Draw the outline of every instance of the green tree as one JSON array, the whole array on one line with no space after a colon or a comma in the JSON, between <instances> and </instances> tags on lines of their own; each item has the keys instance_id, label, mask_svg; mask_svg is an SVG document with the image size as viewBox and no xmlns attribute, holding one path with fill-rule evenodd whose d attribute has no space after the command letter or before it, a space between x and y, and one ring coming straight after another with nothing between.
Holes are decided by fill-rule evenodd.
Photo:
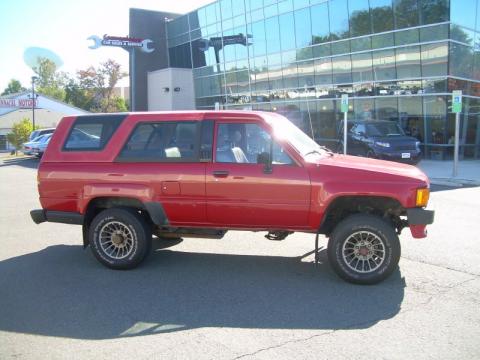
<instances>
[{"instance_id":1,"label":"green tree","mask_svg":"<svg viewBox=\"0 0 480 360\"><path fill-rule=\"evenodd\" d=\"M21 92L26 91L26 88L23 87L19 81L15 79L11 79L4 91L3 91L1 95L3 96L6 95L13 94Z\"/></svg>"},{"instance_id":2,"label":"green tree","mask_svg":"<svg viewBox=\"0 0 480 360\"><path fill-rule=\"evenodd\" d=\"M14 124L11 132L7 136L7 141L11 143L15 148L15 153L16 155L18 150L24 142L28 141L30 135L33 130L33 125L29 118L23 118L21 122Z\"/></svg>"},{"instance_id":3,"label":"green tree","mask_svg":"<svg viewBox=\"0 0 480 360\"><path fill-rule=\"evenodd\" d=\"M120 80L128 74L122 71L121 66L114 60L110 59L96 67L91 66L83 70L78 70L76 79L71 79L65 88L66 92L66 100L71 104L89 111L98 112L112 112L127 111L128 109L124 100L120 100L114 93L114 89L118 82Z\"/></svg>"},{"instance_id":4,"label":"green tree","mask_svg":"<svg viewBox=\"0 0 480 360\"><path fill-rule=\"evenodd\" d=\"M54 62L46 58L38 58L37 61L38 65L35 67L33 67L33 71L37 74L38 78L37 83L37 89L38 93L57 99L64 102L66 96L64 87L68 78L66 73L57 71L57 67Z\"/></svg>"}]
</instances>

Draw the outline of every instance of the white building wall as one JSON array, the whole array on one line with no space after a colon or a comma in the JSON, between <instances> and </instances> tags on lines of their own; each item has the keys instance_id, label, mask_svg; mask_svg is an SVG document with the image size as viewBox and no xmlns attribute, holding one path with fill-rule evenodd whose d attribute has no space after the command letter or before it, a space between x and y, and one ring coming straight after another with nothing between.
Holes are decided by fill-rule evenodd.
<instances>
[{"instance_id":1,"label":"white building wall","mask_svg":"<svg viewBox=\"0 0 480 360\"><path fill-rule=\"evenodd\" d=\"M195 99L193 77L193 71L190 69L168 68L148 73L148 111L155 111L184 110L195 110Z\"/></svg>"}]
</instances>

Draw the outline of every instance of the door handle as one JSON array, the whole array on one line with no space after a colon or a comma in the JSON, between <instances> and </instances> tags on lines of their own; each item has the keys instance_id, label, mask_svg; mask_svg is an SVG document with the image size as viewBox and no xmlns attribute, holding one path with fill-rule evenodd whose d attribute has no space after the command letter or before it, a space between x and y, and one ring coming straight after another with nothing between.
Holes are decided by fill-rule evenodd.
<instances>
[{"instance_id":1,"label":"door handle","mask_svg":"<svg viewBox=\"0 0 480 360\"><path fill-rule=\"evenodd\" d=\"M227 177L229 175L229 171L223 170L215 170L217 171L213 171L213 176L216 177Z\"/></svg>"}]
</instances>

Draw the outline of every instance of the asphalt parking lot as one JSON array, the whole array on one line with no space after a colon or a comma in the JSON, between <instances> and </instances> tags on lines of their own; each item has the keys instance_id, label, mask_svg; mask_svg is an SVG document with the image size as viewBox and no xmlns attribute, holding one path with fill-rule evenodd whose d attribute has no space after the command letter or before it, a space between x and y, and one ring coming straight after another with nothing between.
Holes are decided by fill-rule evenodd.
<instances>
[{"instance_id":1,"label":"asphalt parking lot","mask_svg":"<svg viewBox=\"0 0 480 360\"><path fill-rule=\"evenodd\" d=\"M154 241L154 251L143 266L133 271L114 271L106 269L95 260L89 249L82 250L80 227L47 223L36 225L30 219L29 210L39 207L35 182L37 159L0 160L0 228L2 232L0 256L0 359L34 358L39 359L87 358L248 359L343 359L406 359L479 359L480 354L480 255L478 242L480 187L462 188L434 187L429 207L437 211L427 239L415 240L405 231L402 235L402 257L399 270L385 282L374 286L357 286L343 282L330 269L324 248L321 254L321 265L314 267L312 254L314 239L313 235L295 234L280 243L263 239L263 233L229 232L223 240L185 239L180 242Z\"/></svg>"}]
</instances>

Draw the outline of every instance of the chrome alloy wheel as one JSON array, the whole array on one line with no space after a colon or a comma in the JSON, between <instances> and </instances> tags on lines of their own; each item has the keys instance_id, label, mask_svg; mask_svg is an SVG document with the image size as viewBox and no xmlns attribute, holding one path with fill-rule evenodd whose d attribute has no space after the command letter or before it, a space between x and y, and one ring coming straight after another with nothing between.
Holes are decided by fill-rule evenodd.
<instances>
[{"instance_id":1,"label":"chrome alloy wheel","mask_svg":"<svg viewBox=\"0 0 480 360\"><path fill-rule=\"evenodd\" d=\"M112 221L105 224L100 231L100 245L103 252L110 257L114 259L122 259L130 255L134 247L134 238L131 230L123 223L116 221Z\"/></svg>"},{"instance_id":2,"label":"chrome alloy wheel","mask_svg":"<svg viewBox=\"0 0 480 360\"><path fill-rule=\"evenodd\" d=\"M385 245L381 238L372 232L366 231L359 231L350 235L344 243L343 245L342 252L343 259L347 266L356 272L363 273L369 273L375 271L381 266L385 259Z\"/></svg>"}]
</instances>

